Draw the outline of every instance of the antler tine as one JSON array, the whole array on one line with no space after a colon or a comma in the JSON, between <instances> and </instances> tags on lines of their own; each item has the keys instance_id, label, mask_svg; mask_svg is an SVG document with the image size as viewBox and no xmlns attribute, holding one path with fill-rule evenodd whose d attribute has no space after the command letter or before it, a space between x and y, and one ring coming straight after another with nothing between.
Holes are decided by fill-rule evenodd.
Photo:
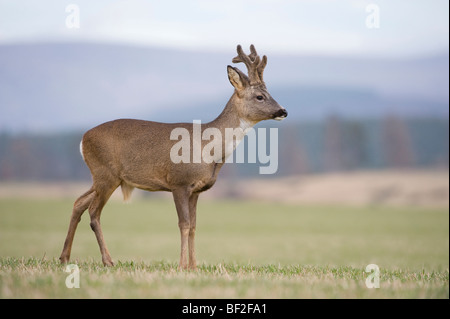
<instances>
[{"instance_id":1,"label":"antler tine","mask_svg":"<svg viewBox=\"0 0 450 319\"><path fill-rule=\"evenodd\" d=\"M268 56L264 55L260 63L259 63L257 68L258 74L262 82L263 82L263 73L265 66L266 68L267 62L267 57Z\"/></svg>"},{"instance_id":2,"label":"antler tine","mask_svg":"<svg viewBox=\"0 0 450 319\"><path fill-rule=\"evenodd\" d=\"M241 62L246 63L246 59L247 57L243 51L243 50L240 44L239 46L238 44L237 49L238 56L234 57L232 60L233 63L237 63Z\"/></svg>"},{"instance_id":3,"label":"antler tine","mask_svg":"<svg viewBox=\"0 0 450 319\"><path fill-rule=\"evenodd\" d=\"M256 84L264 82L262 77L264 68L267 63L267 57L263 55L263 59L262 61L257 53L255 48L253 44L250 47L251 54L247 55L245 54L240 44L237 47L237 51L238 55L232 59L232 62L235 63L243 62L246 66L248 70L249 77L251 84Z\"/></svg>"},{"instance_id":4,"label":"antler tine","mask_svg":"<svg viewBox=\"0 0 450 319\"><path fill-rule=\"evenodd\" d=\"M250 53L249 57L253 62L255 61L257 57L259 57L253 44L252 43L250 47L251 55Z\"/></svg>"},{"instance_id":5,"label":"antler tine","mask_svg":"<svg viewBox=\"0 0 450 319\"><path fill-rule=\"evenodd\" d=\"M250 59L254 60L254 61L257 66L257 72L262 83L263 81L263 73L264 69L267 64L267 57L268 56L264 55L261 61L257 53L255 48L253 44L250 46L251 54L249 55Z\"/></svg>"}]
</instances>

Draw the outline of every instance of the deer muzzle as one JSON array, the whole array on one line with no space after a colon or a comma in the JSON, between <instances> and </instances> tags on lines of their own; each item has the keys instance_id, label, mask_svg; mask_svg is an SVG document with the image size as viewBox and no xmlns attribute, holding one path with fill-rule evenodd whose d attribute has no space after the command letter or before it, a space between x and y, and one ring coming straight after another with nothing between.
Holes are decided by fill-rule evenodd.
<instances>
[{"instance_id":1,"label":"deer muzzle","mask_svg":"<svg viewBox=\"0 0 450 319\"><path fill-rule=\"evenodd\" d=\"M275 113L274 112L273 119L276 120L280 121L287 117L288 114L286 109L282 108L280 110Z\"/></svg>"}]
</instances>

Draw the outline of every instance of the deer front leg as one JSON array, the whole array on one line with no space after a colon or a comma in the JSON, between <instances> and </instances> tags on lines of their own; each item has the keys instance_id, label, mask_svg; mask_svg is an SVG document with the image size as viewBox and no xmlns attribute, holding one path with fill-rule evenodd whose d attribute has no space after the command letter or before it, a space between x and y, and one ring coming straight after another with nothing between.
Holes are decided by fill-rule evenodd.
<instances>
[{"instance_id":1,"label":"deer front leg","mask_svg":"<svg viewBox=\"0 0 450 319\"><path fill-rule=\"evenodd\" d=\"M190 196L189 201L190 226L188 245L189 243L189 268L193 270L197 270L196 269L195 244L196 219L196 212L197 202L199 194L195 193Z\"/></svg>"},{"instance_id":2,"label":"deer front leg","mask_svg":"<svg viewBox=\"0 0 450 319\"><path fill-rule=\"evenodd\" d=\"M178 217L178 225L180 229L181 239L181 252L180 256L179 269L187 269L187 258L188 244L190 229L189 204L189 199L190 195L188 191L184 189L180 190L175 190L171 193L173 193L174 201L176 206Z\"/></svg>"}]
</instances>

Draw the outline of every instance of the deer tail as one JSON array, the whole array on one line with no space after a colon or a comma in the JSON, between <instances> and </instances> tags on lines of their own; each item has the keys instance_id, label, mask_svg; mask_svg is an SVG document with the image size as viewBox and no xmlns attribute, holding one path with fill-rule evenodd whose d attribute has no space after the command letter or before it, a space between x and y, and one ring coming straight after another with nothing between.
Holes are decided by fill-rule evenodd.
<instances>
[{"instance_id":1,"label":"deer tail","mask_svg":"<svg viewBox=\"0 0 450 319\"><path fill-rule=\"evenodd\" d=\"M125 202L129 202L132 192L134 189L134 187L129 184L128 184L123 181L122 181L121 185L121 189L123 194L124 200Z\"/></svg>"}]
</instances>

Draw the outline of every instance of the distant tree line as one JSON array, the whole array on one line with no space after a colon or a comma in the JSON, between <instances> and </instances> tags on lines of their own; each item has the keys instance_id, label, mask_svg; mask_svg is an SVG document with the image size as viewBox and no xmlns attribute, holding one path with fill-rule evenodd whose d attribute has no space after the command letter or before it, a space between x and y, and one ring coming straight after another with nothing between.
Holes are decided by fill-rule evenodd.
<instances>
[{"instance_id":1,"label":"distant tree line","mask_svg":"<svg viewBox=\"0 0 450 319\"><path fill-rule=\"evenodd\" d=\"M395 116L389 116L379 119L366 120L344 119L337 116L330 116L325 121L292 123L286 120L279 126L279 157L278 172L273 176L284 176L300 174L356 170L363 169L430 167L449 167L449 119L402 119ZM0 133L0 181L55 181L70 180L81 181L90 179L89 171L79 154L79 145L83 132L39 135L33 134L16 134ZM245 163L241 164L234 163L225 165L220 175L236 178L258 176L258 165Z\"/></svg>"},{"instance_id":2,"label":"distant tree line","mask_svg":"<svg viewBox=\"0 0 450 319\"><path fill-rule=\"evenodd\" d=\"M41 181L60 180L88 180L90 177L89 171L82 159L79 150L79 144L83 133L73 133L38 135L25 134L15 135L10 135L4 133L0 135L0 180L28 181L31 180Z\"/></svg>"}]
</instances>

